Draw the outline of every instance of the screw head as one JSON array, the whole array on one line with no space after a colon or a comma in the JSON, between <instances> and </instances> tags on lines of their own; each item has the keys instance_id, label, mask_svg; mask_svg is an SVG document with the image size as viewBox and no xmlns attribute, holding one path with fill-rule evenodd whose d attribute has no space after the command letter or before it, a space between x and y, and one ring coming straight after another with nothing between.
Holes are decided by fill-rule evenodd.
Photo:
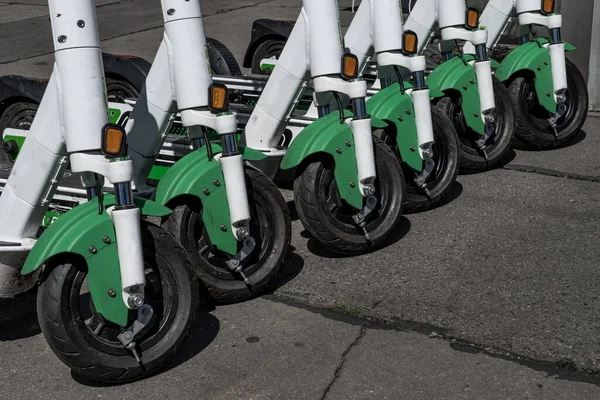
<instances>
[{"instance_id":1,"label":"screw head","mask_svg":"<svg viewBox=\"0 0 600 400\"><path fill-rule=\"evenodd\" d=\"M133 297L132 302L135 307L140 307L143 305L144 301L142 297L138 295L137 295Z\"/></svg>"},{"instance_id":2,"label":"screw head","mask_svg":"<svg viewBox=\"0 0 600 400\"><path fill-rule=\"evenodd\" d=\"M116 295L116 291L113 289L109 289L108 292L108 296L112 298L114 298Z\"/></svg>"},{"instance_id":3,"label":"screw head","mask_svg":"<svg viewBox=\"0 0 600 400\"><path fill-rule=\"evenodd\" d=\"M546 95L549 97L551 97L552 93L551 95L551 92L547 92Z\"/></svg>"},{"instance_id":4,"label":"screw head","mask_svg":"<svg viewBox=\"0 0 600 400\"><path fill-rule=\"evenodd\" d=\"M110 238L108 236L104 236L103 238L103 242L107 244L110 244L111 242Z\"/></svg>"},{"instance_id":5,"label":"screw head","mask_svg":"<svg viewBox=\"0 0 600 400\"><path fill-rule=\"evenodd\" d=\"M219 180L215 180L214 179L213 184L218 187L219 185L220 187L220 182Z\"/></svg>"},{"instance_id":6,"label":"screw head","mask_svg":"<svg viewBox=\"0 0 600 400\"><path fill-rule=\"evenodd\" d=\"M85 26L85 22L83 20L79 20L78 22L77 20L77 26L80 28L84 28Z\"/></svg>"},{"instance_id":7,"label":"screw head","mask_svg":"<svg viewBox=\"0 0 600 400\"><path fill-rule=\"evenodd\" d=\"M345 144L347 147L351 147L351 144L349 140L347 140L346 139Z\"/></svg>"},{"instance_id":8,"label":"screw head","mask_svg":"<svg viewBox=\"0 0 600 400\"><path fill-rule=\"evenodd\" d=\"M466 90L468 89L467 85L463 85L463 89Z\"/></svg>"},{"instance_id":9,"label":"screw head","mask_svg":"<svg viewBox=\"0 0 600 400\"><path fill-rule=\"evenodd\" d=\"M342 152L341 148L337 147L336 150L337 153L339 154L343 153Z\"/></svg>"},{"instance_id":10,"label":"screw head","mask_svg":"<svg viewBox=\"0 0 600 400\"><path fill-rule=\"evenodd\" d=\"M544 61L544 65L548 66L547 65L549 64L548 61Z\"/></svg>"},{"instance_id":11,"label":"screw head","mask_svg":"<svg viewBox=\"0 0 600 400\"><path fill-rule=\"evenodd\" d=\"M65 43L67 39L68 38L64 35L60 35L58 38L58 42L61 43Z\"/></svg>"},{"instance_id":12,"label":"screw head","mask_svg":"<svg viewBox=\"0 0 600 400\"><path fill-rule=\"evenodd\" d=\"M205 188L203 190L203 194L208 196L210 193L209 189Z\"/></svg>"},{"instance_id":13,"label":"screw head","mask_svg":"<svg viewBox=\"0 0 600 400\"><path fill-rule=\"evenodd\" d=\"M150 310L146 308L142 310L142 315L147 316L150 312Z\"/></svg>"},{"instance_id":14,"label":"screw head","mask_svg":"<svg viewBox=\"0 0 600 400\"><path fill-rule=\"evenodd\" d=\"M473 84L475 83L475 80L474 79L470 79L470 83Z\"/></svg>"},{"instance_id":15,"label":"screw head","mask_svg":"<svg viewBox=\"0 0 600 400\"><path fill-rule=\"evenodd\" d=\"M474 114L475 119L476 118L480 117L479 116L479 115L476 111Z\"/></svg>"},{"instance_id":16,"label":"screw head","mask_svg":"<svg viewBox=\"0 0 600 400\"><path fill-rule=\"evenodd\" d=\"M415 152L416 150L417 149L413 146L410 147L411 152Z\"/></svg>"},{"instance_id":17,"label":"screw head","mask_svg":"<svg viewBox=\"0 0 600 400\"><path fill-rule=\"evenodd\" d=\"M170 16L174 15L175 11L176 10L172 8L167 10L167 14Z\"/></svg>"},{"instance_id":18,"label":"screw head","mask_svg":"<svg viewBox=\"0 0 600 400\"><path fill-rule=\"evenodd\" d=\"M354 182L351 182L349 183L350 187L355 188L355 186L356 186Z\"/></svg>"},{"instance_id":19,"label":"screw head","mask_svg":"<svg viewBox=\"0 0 600 400\"><path fill-rule=\"evenodd\" d=\"M92 254L96 254L97 252L97 250L95 246L91 245L88 247L88 251Z\"/></svg>"},{"instance_id":20,"label":"screw head","mask_svg":"<svg viewBox=\"0 0 600 400\"><path fill-rule=\"evenodd\" d=\"M399 116L398 119L401 123L402 122L404 121L403 116Z\"/></svg>"},{"instance_id":21,"label":"screw head","mask_svg":"<svg viewBox=\"0 0 600 400\"><path fill-rule=\"evenodd\" d=\"M220 228L223 232L226 232L227 231L227 227L225 225L221 225Z\"/></svg>"},{"instance_id":22,"label":"screw head","mask_svg":"<svg viewBox=\"0 0 600 400\"><path fill-rule=\"evenodd\" d=\"M128 340L132 339L132 335L131 332L126 332L124 333L124 337L127 341Z\"/></svg>"},{"instance_id":23,"label":"screw head","mask_svg":"<svg viewBox=\"0 0 600 400\"><path fill-rule=\"evenodd\" d=\"M409 109L407 109L406 112L407 115L411 115L411 110Z\"/></svg>"},{"instance_id":24,"label":"screw head","mask_svg":"<svg viewBox=\"0 0 600 400\"><path fill-rule=\"evenodd\" d=\"M537 65L539 66L536 67L539 72L541 70L541 66Z\"/></svg>"}]
</instances>

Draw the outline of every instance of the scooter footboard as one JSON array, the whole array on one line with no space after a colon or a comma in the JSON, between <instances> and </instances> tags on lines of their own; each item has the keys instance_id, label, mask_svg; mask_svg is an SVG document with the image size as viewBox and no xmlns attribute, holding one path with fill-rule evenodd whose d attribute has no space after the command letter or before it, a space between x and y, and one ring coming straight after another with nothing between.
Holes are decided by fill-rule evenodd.
<instances>
[{"instance_id":1,"label":"scooter footboard","mask_svg":"<svg viewBox=\"0 0 600 400\"><path fill-rule=\"evenodd\" d=\"M85 261L88 269L88 284L95 308L106 319L124 327L127 323L128 309L120 296L110 295L121 290L121 276L115 229L108 212L98 213L98 200L97 198L72 209L52 224L40 237L28 256L26 260L21 273L25 275L33 274L46 262L56 256L71 256ZM145 199L135 198L135 203L143 216L163 217L169 215L172 210ZM105 194L103 198L103 204L105 209L115 205L116 201L113 195Z\"/></svg>"}]
</instances>

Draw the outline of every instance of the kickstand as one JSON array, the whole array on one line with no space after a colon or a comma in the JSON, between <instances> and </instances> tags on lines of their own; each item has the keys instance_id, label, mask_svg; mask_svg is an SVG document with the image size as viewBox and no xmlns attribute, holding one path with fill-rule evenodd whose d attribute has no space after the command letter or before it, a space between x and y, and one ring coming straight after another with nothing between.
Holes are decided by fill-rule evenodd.
<instances>
[{"instance_id":1,"label":"kickstand","mask_svg":"<svg viewBox=\"0 0 600 400\"><path fill-rule=\"evenodd\" d=\"M371 214L374 210L377 204L377 199L374 195L369 195L366 200L366 204L362 210L357 214L352 217L355 223L363 232L365 238L369 244L371 243L369 234L366 229L366 220L367 216Z\"/></svg>"},{"instance_id":2,"label":"kickstand","mask_svg":"<svg viewBox=\"0 0 600 400\"><path fill-rule=\"evenodd\" d=\"M122 331L117 337L126 350L131 352L134 357L141 367L145 370L145 368L138 350L136 342L134 341L135 337L150 321L153 315L153 310L151 306L147 304L145 304L138 309L138 316L131 326Z\"/></svg>"},{"instance_id":3,"label":"kickstand","mask_svg":"<svg viewBox=\"0 0 600 400\"><path fill-rule=\"evenodd\" d=\"M252 287L248 279L245 275L243 271L243 260L247 258L253 251L256 245L256 241L251 237L247 237L243 242L242 248L238 254L228 261L227 260L227 265L230 270L240 276L250 291L252 291Z\"/></svg>"}]
</instances>

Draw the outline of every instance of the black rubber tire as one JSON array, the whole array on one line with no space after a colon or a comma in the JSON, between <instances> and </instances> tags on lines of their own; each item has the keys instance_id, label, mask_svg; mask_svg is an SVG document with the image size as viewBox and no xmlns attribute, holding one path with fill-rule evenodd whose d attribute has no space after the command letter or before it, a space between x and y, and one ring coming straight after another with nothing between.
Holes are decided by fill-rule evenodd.
<instances>
[{"instance_id":1,"label":"black rubber tire","mask_svg":"<svg viewBox=\"0 0 600 400\"><path fill-rule=\"evenodd\" d=\"M162 226L180 240L194 262L196 274L206 288L211 299L218 304L225 304L244 301L258 296L277 273L282 265L291 241L291 219L287 205L281 193L271 180L261 172L252 168L246 168L246 184L250 203L251 219L251 236L257 240L257 246L249 262L245 263L244 272L249 281L251 289L237 276L228 269L224 262L231 257L212 248L205 230L202 225L201 209L187 205L178 206L167 220L163 221Z\"/></svg>"},{"instance_id":2,"label":"black rubber tire","mask_svg":"<svg viewBox=\"0 0 600 400\"><path fill-rule=\"evenodd\" d=\"M436 104L453 122L459 138L459 158L460 170L464 172L479 172L493 169L503 162L510 148L515 132L515 117L509 93L502 83L494 75L493 84L497 115L496 131L493 143L487 147L487 161L474 142L481 137L466 125L461 106L462 99L457 97L444 97Z\"/></svg>"},{"instance_id":3,"label":"black rubber tire","mask_svg":"<svg viewBox=\"0 0 600 400\"><path fill-rule=\"evenodd\" d=\"M85 304L91 303L91 299L80 301L80 289L85 286L86 267L79 262L59 264L53 269L38 290L37 310L40 327L50 347L57 356L77 374L95 381L115 383L122 383L140 379L158 371L166 361L173 357L185 339L198 313L199 301L198 282L191 268L192 262L173 236L156 226L142 222L142 241L147 270L152 270L154 274L148 280L146 293L154 287L159 286L162 298L154 303L155 313L149 327L141 332L142 336L136 340L145 369L122 346L115 337L122 328L104 321L91 310L89 319L85 318ZM104 323L103 328L95 335L89 325L98 322L94 329ZM157 298L147 297L147 301L151 302ZM102 335L112 335L106 340ZM135 316L137 312L133 311L129 314Z\"/></svg>"},{"instance_id":4,"label":"black rubber tire","mask_svg":"<svg viewBox=\"0 0 600 400\"><path fill-rule=\"evenodd\" d=\"M366 240L362 231L353 223L351 216L359 211L348 205L340 198L334 175L334 164L331 158L317 158L302 166L294 183L294 195L296 210L303 225L314 238L332 252L347 256L361 254L375 249L381 246L388 235L394 230L402 215L405 196L405 182L400 163L390 148L379 139L373 137L378 179L376 181L378 205L366 227L371 241ZM341 211L334 215L333 209Z\"/></svg>"},{"instance_id":5,"label":"black rubber tire","mask_svg":"<svg viewBox=\"0 0 600 400\"><path fill-rule=\"evenodd\" d=\"M262 71L260 65L261 60L275 56L279 58L286 43L284 40L278 39L270 39L265 41L259 45L254 53L252 60L252 74L265 75L270 75L272 71L268 70Z\"/></svg>"},{"instance_id":6,"label":"black rubber tire","mask_svg":"<svg viewBox=\"0 0 600 400\"><path fill-rule=\"evenodd\" d=\"M117 77L107 76L106 79L107 97L109 102L125 104L125 99L130 98L138 99L140 89L136 88L129 82L123 78Z\"/></svg>"},{"instance_id":7,"label":"black rubber tire","mask_svg":"<svg viewBox=\"0 0 600 400\"><path fill-rule=\"evenodd\" d=\"M535 94L535 78L518 77L511 82L508 88L511 98L516 120L516 134L519 140L524 143L530 148L537 149L550 149L560 147L568 143L579 133L587 118L589 103L588 90L583 76L576 66L567 59L566 64L568 88L567 93L567 112L557 123L558 139L546 120L552 115L540 105Z\"/></svg>"},{"instance_id":8,"label":"black rubber tire","mask_svg":"<svg viewBox=\"0 0 600 400\"><path fill-rule=\"evenodd\" d=\"M206 42L208 51L209 61L213 75L230 76L238 76L242 75L240 67L231 51L222 43L215 39L207 38Z\"/></svg>"},{"instance_id":9,"label":"black rubber tire","mask_svg":"<svg viewBox=\"0 0 600 400\"><path fill-rule=\"evenodd\" d=\"M404 206L404 213L413 213L427 211L437 206L445 197L456 181L459 169L459 143L457 133L450 119L438 108L432 107L431 111L432 115L433 130L435 142L433 150L436 163L436 168L429 177L427 187L430 193L429 197L415 184L413 170L405 164L402 165L406 183L406 200ZM383 142L388 144L398 159L402 163L402 159L395 140L384 132L382 138Z\"/></svg>"},{"instance_id":10,"label":"black rubber tire","mask_svg":"<svg viewBox=\"0 0 600 400\"><path fill-rule=\"evenodd\" d=\"M19 102L9 105L2 114L0 118L0 163L13 163L12 158L4 150L4 142L2 136L2 134L6 128L22 129L29 130L39 106L35 103L23 101L24 102Z\"/></svg>"}]
</instances>

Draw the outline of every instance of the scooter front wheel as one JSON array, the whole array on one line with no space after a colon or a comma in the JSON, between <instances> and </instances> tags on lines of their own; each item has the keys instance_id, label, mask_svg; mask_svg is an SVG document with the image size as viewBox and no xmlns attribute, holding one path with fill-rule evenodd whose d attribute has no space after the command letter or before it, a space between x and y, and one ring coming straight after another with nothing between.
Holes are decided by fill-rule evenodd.
<instances>
[{"instance_id":1,"label":"scooter front wheel","mask_svg":"<svg viewBox=\"0 0 600 400\"><path fill-rule=\"evenodd\" d=\"M539 104L535 87L536 80L532 76L526 77L518 77L511 82L508 89L511 97L516 119L516 134L519 140L534 149L550 149L559 147L569 143L580 131L587 118L589 101L587 86L581 73L574 64L567 59L566 61L567 81L568 87L567 91L566 112L556 123L556 133L548 121L553 115Z\"/></svg>"},{"instance_id":2,"label":"scooter front wheel","mask_svg":"<svg viewBox=\"0 0 600 400\"><path fill-rule=\"evenodd\" d=\"M355 222L353 218L359 211L345 202L339 195L338 183L335 178L333 160L329 158L314 159L303 167L294 183L294 194L296 210L303 225L312 236L331 251L346 256L364 253L383 245L385 239L395 228L401 217L405 198L405 184L401 166L391 149L379 139L374 137L374 145L377 174L377 179L375 183L377 204L374 210L368 216L363 230ZM368 235L367 239L364 229Z\"/></svg>"},{"instance_id":3,"label":"scooter front wheel","mask_svg":"<svg viewBox=\"0 0 600 400\"><path fill-rule=\"evenodd\" d=\"M134 339L141 361L141 365L117 338L124 328L104 320L102 316L96 312L89 292L85 262L77 259L62 262L54 267L39 289L37 305L38 317L42 332L53 352L76 373L94 381L120 383L138 380L157 371L175 352L181 345L194 321L199 308L199 290L197 280L190 267L191 261L174 237L157 226L142 223L142 237L144 258L146 266L145 302L154 308L152 319ZM131 311L130 322L134 322L137 312Z\"/></svg>"},{"instance_id":4,"label":"scooter front wheel","mask_svg":"<svg viewBox=\"0 0 600 400\"><path fill-rule=\"evenodd\" d=\"M249 284L244 283L243 278L229 268L227 263L232 257L212 245L203 221L201 206L182 205L175 208L172 214L162 225L179 239L194 261L196 274L205 286L209 295L215 303L224 304L243 301L260 295L266 286L278 273L291 242L291 219L287 205L281 193L271 180L261 172L251 168L245 168L246 182L251 217L250 226L250 236L255 239L256 245L250 256L242 261L243 273Z\"/></svg>"},{"instance_id":5,"label":"scooter front wheel","mask_svg":"<svg viewBox=\"0 0 600 400\"><path fill-rule=\"evenodd\" d=\"M480 172L498 167L505 159L514 137L515 116L508 91L497 78L492 77L496 110L496 122L494 134L484 151L480 149L477 143L481 136L467 126L462 107L462 97L443 97L436 106L443 111L451 119L458 134L459 141L460 171Z\"/></svg>"}]
</instances>

